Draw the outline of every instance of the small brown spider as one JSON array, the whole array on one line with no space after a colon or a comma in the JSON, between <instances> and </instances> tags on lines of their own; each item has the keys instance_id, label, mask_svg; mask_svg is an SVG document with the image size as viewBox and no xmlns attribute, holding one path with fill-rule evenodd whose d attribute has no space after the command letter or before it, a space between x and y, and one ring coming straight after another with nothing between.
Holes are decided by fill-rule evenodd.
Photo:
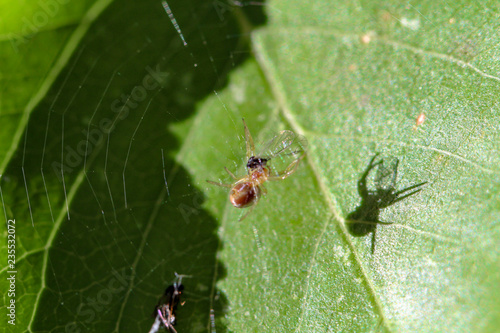
<instances>
[{"instance_id":1,"label":"small brown spider","mask_svg":"<svg viewBox=\"0 0 500 333\"><path fill-rule=\"evenodd\" d=\"M225 184L207 180L208 183L223 187L230 188L229 199L235 208L242 208L253 207L239 221L243 220L255 206L262 195L268 193L262 185L267 181L283 180L295 172L301 159L304 157L307 147L307 140L304 136L298 135L291 131L287 130L281 131L267 142L258 154L256 154L253 139L247 126L243 118L246 143L247 170L248 174L242 178L238 178L225 167L226 172L236 181L231 184ZM272 166L269 164L277 164Z\"/></svg>"}]
</instances>

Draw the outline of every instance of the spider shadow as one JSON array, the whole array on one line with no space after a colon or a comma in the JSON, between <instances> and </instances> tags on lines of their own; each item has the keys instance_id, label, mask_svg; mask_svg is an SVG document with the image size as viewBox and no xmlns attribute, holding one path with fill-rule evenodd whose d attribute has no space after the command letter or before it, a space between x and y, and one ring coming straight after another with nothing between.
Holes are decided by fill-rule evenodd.
<instances>
[{"instance_id":1,"label":"spider shadow","mask_svg":"<svg viewBox=\"0 0 500 333\"><path fill-rule=\"evenodd\" d=\"M361 198L361 203L356 209L347 215L346 221L348 230L351 235L357 237L363 237L372 234L371 249L372 255L375 251L376 237L376 229L379 224L386 225L392 224L395 222L386 222L379 220L380 214L382 209L387 208L421 191L421 187L428 182L424 182L410 186L401 190L396 190L397 170L399 164L399 160L395 158L390 158L388 163L384 164L383 157L376 162L378 155L377 153L371 160L358 182L358 192ZM369 176L376 167L376 172L373 184L375 189L368 189L367 180Z\"/></svg>"}]
</instances>

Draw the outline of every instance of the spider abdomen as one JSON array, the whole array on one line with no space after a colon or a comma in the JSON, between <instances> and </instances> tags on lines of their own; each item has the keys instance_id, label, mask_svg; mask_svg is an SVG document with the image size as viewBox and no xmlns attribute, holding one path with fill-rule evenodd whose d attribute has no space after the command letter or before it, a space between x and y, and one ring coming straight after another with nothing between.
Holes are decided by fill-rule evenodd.
<instances>
[{"instance_id":1,"label":"spider abdomen","mask_svg":"<svg viewBox=\"0 0 500 333\"><path fill-rule=\"evenodd\" d=\"M254 186L253 182L249 181L241 182L236 184L230 191L229 198L234 207L239 208L245 208L251 206L256 203L260 195L260 189L258 186Z\"/></svg>"}]
</instances>

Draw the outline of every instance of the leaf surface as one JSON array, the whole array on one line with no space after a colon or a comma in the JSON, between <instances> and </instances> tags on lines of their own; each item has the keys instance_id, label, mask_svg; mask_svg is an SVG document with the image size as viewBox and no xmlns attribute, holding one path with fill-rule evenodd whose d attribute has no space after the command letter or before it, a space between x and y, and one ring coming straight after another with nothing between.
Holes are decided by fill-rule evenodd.
<instances>
[{"instance_id":1,"label":"leaf surface","mask_svg":"<svg viewBox=\"0 0 500 333\"><path fill-rule=\"evenodd\" d=\"M2 208L7 219L16 219L16 327L8 326L7 331L50 332L94 332L149 331L156 302L177 273L190 275L184 278L186 304L177 308L177 332L250 332L495 331L500 319L499 284L500 190L498 82L498 5L494 3L424 1L401 4L397 2L271 1L262 6L236 7L215 3L168 1L170 13L157 1L139 3L113 3L89 28L81 42L70 42L73 25L59 41L57 50L35 74L27 67L29 82L21 94L3 93L13 98L3 100L2 117L16 139L5 139L0 147ZM231 207L226 189L208 184L206 180L232 182L224 167L241 178L246 174L243 117L258 146L282 130L291 130L308 138L308 153L295 173L286 180L266 183L267 194L243 221L237 220L248 211ZM367 172L367 192L359 185L375 154L391 174L379 182L380 165ZM425 182L420 191L394 203L387 196L409 194L408 187ZM48 28L47 36L64 29L71 15ZM270 22L250 34L248 27L266 21L260 10L265 10ZM244 45L249 35L254 56L241 63L248 50ZM6 32L22 29L12 20ZM354 222L361 222L361 233L352 232ZM13 88L9 73L3 91ZM57 52L74 54L63 62ZM39 54L43 46L27 43ZM415 123L420 114L426 115L422 124Z\"/></svg>"},{"instance_id":2,"label":"leaf surface","mask_svg":"<svg viewBox=\"0 0 500 333\"><path fill-rule=\"evenodd\" d=\"M410 4L367 2L352 4L341 2L276 2L269 3L270 24L253 35L254 51L270 91L273 108L279 109L282 119L263 117L258 105L259 115L240 114L262 120L253 128L288 128L308 137L310 146L307 161L295 175L280 184L269 184L269 194L246 220L237 223L233 207L227 205L222 214L223 262L227 264L228 276L220 285L231 303L230 331L248 330L314 332L333 331L492 331L498 322L499 255L496 247L499 237L499 157L498 110L497 43L490 38L498 33L498 8L494 3L489 7L428 1ZM371 233L361 237L350 233L348 216L361 206L357 183L376 152L387 160L399 159L395 192L427 181L421 192L380 210L380 220L394 224L378 226L374 245ZM422 112L425 116L425 122L417 127L416 120Z\"/></svg>"}]
</instances>

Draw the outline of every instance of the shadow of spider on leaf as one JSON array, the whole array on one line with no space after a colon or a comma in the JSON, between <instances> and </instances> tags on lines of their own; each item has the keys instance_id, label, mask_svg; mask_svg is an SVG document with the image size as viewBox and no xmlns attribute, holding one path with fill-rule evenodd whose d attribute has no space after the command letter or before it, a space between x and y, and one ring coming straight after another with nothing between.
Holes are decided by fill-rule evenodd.
<instances>
[{"instance_id":1,"label":"shadow of spider on leaf","mask_svg":"<svg viewBox=\"0 0 500 333\"><path fill-rule=\"evenodd\" d=\"M379 220L381 210L399 202L421 191L421 187L428 182L423 182L398 191L396 190L397 170L399 162L398 158L392 158L386 159L385 164L382 158L376 161L379 154L376 154L371 160L368 166L358 182L358 192L361 197L361 203L353 212L349 213L346 219L346 224L351 235L358 237L365 236L372 232L372 239L371 252L373 255L375 248L376 228L378 224L390 225L394 222L384 222ZM371 172L376 168L376 171L371 190L367 185L367 180Z\"/></svg>"}]
</instances>

